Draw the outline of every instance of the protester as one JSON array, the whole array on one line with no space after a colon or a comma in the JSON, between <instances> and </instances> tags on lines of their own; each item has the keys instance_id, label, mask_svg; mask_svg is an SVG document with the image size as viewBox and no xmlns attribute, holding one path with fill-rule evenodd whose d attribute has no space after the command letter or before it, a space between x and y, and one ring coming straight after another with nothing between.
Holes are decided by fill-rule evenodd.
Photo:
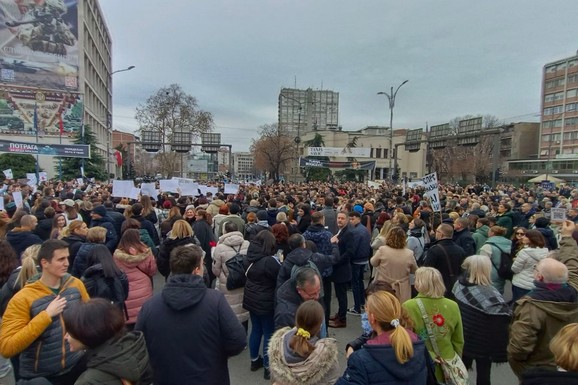
<instances>
[{"instance_id":1,"label":"protester","mask_svg":"<svg viewBox=\"0 0 578 385\"><path fill-rule=\"evenodd\" d=\"M332 338L320 338L319 334L324 317L323 307L317 301L309 300L300 305L296 312L294 328L287 327L277 330L269 342L269 350L271 377L276 385L287 385L291 384L300 385L327 385L334 384L338 379L340 372L338 357L337 341Z\"/></svg>"},{"instance_id":2,"label":"protester","mask_svg":"<svg viewBox=\"0 0 578 385\"><path fill-rule=\"evenodd\" d=\"M85 351L86 369L73 384L80 385L114 383L123 384L127 381L140 384L148 384L152 382L152 375L149 363L149 359L143 334L139 332L126 332L124 325L124 318L122 312L107 300L100 298L94 298L85 303L78 303L68 308L63 314L67 344L72 353Z\"/></svg>"},{"instance_id":3,"label":"protester","mask_svg":"<svg viewBox=\"0 0 578 385\"><path fill-rule=\"evenodd\" d=\"M534 280L534 270L539 261L547 257L549 251L545 246L545 239L539 231L535 230L528 230L522 240L525 246L517 255L512 265L512 272L514 273L512 281L512 301L514 302L530 292L535 287Z\"/></svg>"},{"instance_id":4,"label":"protester","mask_svg":"<svg viewBox=\"0 0 578 385\"><path fill-rule=\"evenodd\" d=\"M512 248L510 240L505 237L507 231L505 228L498 226L492 226L488 232L488 238L480 250L480 254L489 258L492 266L491 273L491 277L492 285L503 295L506 280L502 277L499 276L498 272L501 262L501 258L502 254L509 254Z\"/></svg>"}]
</instances>

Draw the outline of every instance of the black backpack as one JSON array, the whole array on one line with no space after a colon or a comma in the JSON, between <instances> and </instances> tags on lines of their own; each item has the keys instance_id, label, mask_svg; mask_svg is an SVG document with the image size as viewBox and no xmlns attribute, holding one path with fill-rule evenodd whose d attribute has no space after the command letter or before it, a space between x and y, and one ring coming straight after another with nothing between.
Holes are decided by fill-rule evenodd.
<instances>
[{"instance_id":1,"label":"black backpack","mask_svg":"<svg viewBox=\"0 0 578 385\"><path fill-rule=\"evenodd\" d=\"M487 243L497 248L500 252L500 258L499 265L494 264L490 256L490 260L493 266L496 270L499 277L506 280L512 280L513 276L513 273L511 269L513 261L512 262L511 254L502 250L502 249L493 243L489 242Z\"/></svg>"},{"instance_id":2,"label":"black backpack","mask_svg":"<svg viewBox=\"0 0 578 385\"><path fill-rule=\"evenodd\" d=\"M125 302L128 296L129 287L127 275L121 271L116 277L105 277L103 273L101 265L97 264L92 266L87 269L81 278L82 281L85 285L87 292L91 298L105 298L118 307L124 314L126 319L128 319L128 314Z\"/></svg>"},{"instance_id":3,"label":"black backpack","mask_svg":"<svg viewBox=\"0 0 578 385\"><path fill-rule=\"evenodd\" d=\"M226 283L227 290L232 290L240 288L245 286L246 280L246 273L243 260L244 256L240 254L241 247L240 245L238 250L232 249L236 251L236 253L232 258L228 259L225 263L229 272Z\"/></svg>"}]
</instances>

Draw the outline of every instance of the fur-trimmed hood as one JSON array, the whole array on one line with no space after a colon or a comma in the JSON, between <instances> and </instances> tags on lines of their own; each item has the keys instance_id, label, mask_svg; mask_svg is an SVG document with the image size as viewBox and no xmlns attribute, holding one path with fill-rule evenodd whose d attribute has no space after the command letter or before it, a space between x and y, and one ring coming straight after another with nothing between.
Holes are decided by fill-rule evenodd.
<instances>
[{"instance_id":1,"label":"fur-trimmed hood","mask_svg":"<svg viewBox=\"0 0 578 385\"><path fill-rule=\"evenodd\" d=\"M281 385L297 385L334 384L341 374L338 361L338 351L336 339L331 338L319 339L315 344L315 349L308 358L296 363L288 363L284 352L289 342L291 336L295 334L296 328L285 327L275 332L270 340L268 353L269 357L271 375L274 381Z\"/></svg>"},{"instance_id":2,"label":"fur-trimmed hood","mask_svg":"<svg viewBox=\"0 0 578 385\"><path fill-rule=\"evenodd\" d=\"M151 253L150 247L143 252L138 254L132 255L127 253L120 249L116 249L114 253L114 257L123 262L127 264L132 264L137 265L144 261Z\"/></svg>"}]
</instances>

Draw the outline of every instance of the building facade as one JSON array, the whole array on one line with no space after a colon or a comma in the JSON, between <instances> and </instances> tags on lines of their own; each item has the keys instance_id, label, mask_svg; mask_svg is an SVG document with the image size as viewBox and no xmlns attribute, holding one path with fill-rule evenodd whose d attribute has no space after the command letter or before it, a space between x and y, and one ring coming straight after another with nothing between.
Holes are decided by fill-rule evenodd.
<instances>
[{"instance_id":1,"label":"building facade","mask_svg":"<svg viewBox=\"0 0 578 385\"><path fill-rule=\"evenodd\" d=\"M82 132L82 124L89 125L98 141L96 150L108 160L112 154L110 145L112 138L111 37L97 0L73 0L65 2L27 2L20 4L11 0L0 0L0 7L5 18L0 26L0 44L3 48L0 52L0 137L28 143L70 144L75 133ZM39 155L39 165L51 178L56 176L55 166L56 162L52 156Z\"/></svg>"},{"instance_id":2,"label":"building facade","mask_svg":"<svg viewBox=\"0 0 578 385\"><path fill-rule=\"evenodd\" d=\"M255 168L254 155L249 152L233 152L233 163L234 175L233 175L236 180L254 180L256 177L256 172Z\"/></svg>"},{"instance_id":3,"label":"building facade","mask_svg":"<svg viewBox=\"0 0 578 385\"><path fill-rule=\"evenodd\" d=\"M304 141L312 140L316 133L322 136L325 147L345 148L349 144L354 142L356 148L369 148L369 158L357 158L356 161L375 161L375 169L368 172L367 177L370 179L387 179L389 174L389 128L377 126L369 126L362 129L354 131L329 130L318 132L313 132L306 134L303 138ZM421 146L419 150L415 152L409 152L404 150L403 144L405 141L407 130L403 129L396 129L393 133L393 141L394 149L398 149L396 154L397 160L397 165L400 171L400 177L415 178L420 178L425 175L426 145ZM335 161L345 161L346 157L331 157L330 160ZM300 156L307 156L307 148L302 147ZM392 161L392 166L396 163Z\"/></svg>"},{"instance_id":4,"label":"building facade","mask_svg":"<svg viewBox=\"0 0 578 385\"><path fill-rule=\"evenodd\" d=\"M328 90L314 90L310 88L304 90L289 88L283 88L280 92L278 100L278 125L279 129L293 137L303 136L308 133L316 131L334 131L338 129L339 125L338 119L339 115L339 93Z\"/></svg>"}]
</instances>

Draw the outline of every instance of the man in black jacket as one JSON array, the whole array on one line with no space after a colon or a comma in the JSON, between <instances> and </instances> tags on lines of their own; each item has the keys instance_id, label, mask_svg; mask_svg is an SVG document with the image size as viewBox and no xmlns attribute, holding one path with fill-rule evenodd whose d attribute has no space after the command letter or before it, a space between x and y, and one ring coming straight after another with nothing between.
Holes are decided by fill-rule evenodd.
<instances>
[{"instance_id":1,"label":"man in black jacket","mask_svg":"<svg viewBox=\"0 0 578 385\"><path fill-rule=\"evenodd\" d=\"M90 228L98 226L105 228L107 230L105 243L111 252L114 252L119 239L113 223L111 219L107 214L107 212L104 206L100 205L93 208L91 213L91 217Z\"/></svg>"},{"instance_id":2,"label":"man in black jacket","mask_svg":"<svg viewBox=\"0 0 578 385\"><path fill-rule=\"evenodd\" d=\"M466 257L470 256L475 254L476 248L475 241L468 227L469 226L469 222L467 218L460 217L455 220L453 225L454 229L453 239L455 243L463 249Z\"/></svg>"},{"instance_id":3,"label":"man in black jacket","mask_svg":"<svg viewBox=\"0 0 578 385\"><path fill-rule=\"evenodd\" d=\"M339 251L339 257L336 263L333 267L333 272L330 278L330 282L327 286L324 279L324 301L327 319L329 320L328 327L339 328L346 327L346 318L348 306L347 290L347 286L352 277L350 260L355 255L356 251L347 213L341 212L337 214L337 224L339 229L336 235L332 237L331 242L338 245ZM333 282L335 293L338 303L338 311L334 316L328 317L330 313L331 293L331 282Z\"/></svg>"},{"instance_id":4,"label":"man in black jacket","mask_svg":"<svg viewBox=\"0 0 578 385\"><path fill-rule=\"evenodd\" d=\"M275 311L275 330L288 326L291 327L295 326L295 315L298 308L302 303L308 300L319 300L321 289L321 282L320 277L316 271L312 268L303 267L299 271L294 277L284 283L277 291Z\"/></svg>"},{"instance_id":5,"label":"man in black jacket","mask_svg":"<svg viewBox=\"0 0 578 385\"><path fill-rule=\"evenodd\" d=\"M180 246L171 253L170 262L172 273L162 291L144 304L138 317L135 329L144 332L151 365L154 371L154 383L158 385L204 384L209 385L226 385L230 384L227 360L243 351L246 345L246 333L221 292L207 288L203 280L203 251L198 245Z\"/></svg>"},{"instance_id":6,"label":"man in black jacket","mask_svg":"<svg viewBox=\"0 0 578 385\"><path fill-rule=\"evenodd\" d=\"M108 200L103 204L104 206L107 214L110 218L111 219L118 237L120 237L121 233L122 225L125 219L124 215L119 212L115 210L113 202L109 200Z\"/></svg>"},{"instance_id":7,"label":"man in black jacket","mask_svg":"<svg viewBox=\"0 0 578 385\"><path fill-rule=\"evenodd\" d=\"M424 266L429 267L433 267L440 271L443 278L446 288L445 297L453 299L452 290L454 284L461 273L461 266L465 257L465 251L452 240L453 234L453 229L451 225L442 222L435 231L436 240L432 246L428 249L424 258Z\"/></svg>"}]
</instances>

